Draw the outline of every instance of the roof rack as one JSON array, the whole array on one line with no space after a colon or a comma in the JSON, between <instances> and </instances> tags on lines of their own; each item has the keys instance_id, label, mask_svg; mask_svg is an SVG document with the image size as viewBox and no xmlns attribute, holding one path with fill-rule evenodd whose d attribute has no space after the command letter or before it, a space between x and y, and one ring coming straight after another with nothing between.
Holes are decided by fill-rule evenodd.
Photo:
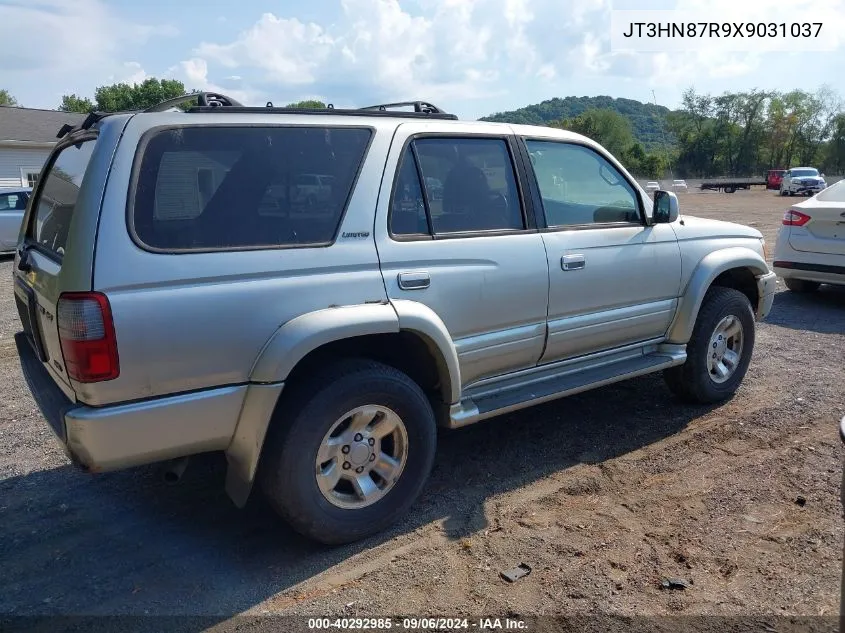
<instances>
[{"instance_id":1,"label":"roof rack","mask_svg":"<svg viewBox=\"0 0 845 633\"><path fill-rule=\"evenodd\" d=\"M361 108L339 109L329 104L323 109L276 107L270 101L263 107L244 106L234 99L223 94L210 92L193 92L169 99L143 110L133 110L118 112L91 112L82 123L76 126L66 124L61 127L57 135L59 139L78 131L88 129L101 120L112 115L138 112L149 113L163 112L193 100L197 100L197 105L186 109L187 113L218 112L245 113L282 113L286 114L375 116L417 118L431 118L457 120L457 116L446 112L431 103L423 101L409 101L374 105ZM413 107L413 111L395 109Z\"/></svg>"},{"instance_id":2,"label":"roof rack","mask_svg":"<svg viewBox=\"0 0 845 633\"><path fill-rule=\"evenodd\" d=\"M369 106L359 109L367 111L373 110L380 111L385 111L389 108L393 108L413 106L415 112L419 113L438 114L447 114L442 110L433 104L423 101L408 101L404 102L399 102Z\"/></svg>"},{"instance_id":3,"label":"roof rack","mask_svg":"<svg viewBox=\"0 0 845 633\"><path fill-rule=\"evenodd\" d=\"M196 100L198 105L203 108L232 107L243 107L238 101L221 94L210 92L193 92L166 100L143 110L139 109L116 112L106 112L96 111L88 114L81 124L74 126L65 123L59 130L56 137L60 139L71 133L88 129L101 120L109 116L142 112L150 113L157 112L162 112L192 100Z\"/></svg>"},{"instance_id":4,"label":"roof rack","mask_svg":"<svg viewBox=\"0 0 845 633\"><path fill-rule=\"evenodd\" d=\"M197 107L206 108L233 107L245 107L237 101L222 94L209 92L196 92L186 94L166 100L144 110L145 113L158 112L163 112L169 109L195 99L197 100Z\"/></svg>"},{"instance_id":5,"label":"roof rack","mask_svg":"<svg viewBox=\"0 0 845 633\"><path fill-rule=\"evenodd\" d=\"M243 106L233 100L221 95L213 95L215 99L222 102L215 104L198 102L197 106L188 109L188 113L215 111L237 113L264 113L326 115L369 116L419 118L431 118L457 120L457 116L446 112L431 103L423 101L411 101L374 105L361 108L353 108L347 109L335 108L333 104L327 104L325 108L301 108L279 107L268 101L264 107L257 107ZM413 111L394 109L403 107L413 107ZM218 109L221 105L226 107Z\"/></svg>"}]
</instances>

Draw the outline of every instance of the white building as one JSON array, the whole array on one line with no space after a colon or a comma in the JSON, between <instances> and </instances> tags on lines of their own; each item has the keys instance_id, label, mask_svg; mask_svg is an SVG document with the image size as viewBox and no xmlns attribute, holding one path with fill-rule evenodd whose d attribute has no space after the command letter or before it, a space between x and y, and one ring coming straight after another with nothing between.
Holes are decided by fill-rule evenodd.
<instances>
[{"instance_id":1,"label":"white building","mask_svg":"<svg viewBox=\"0 0 845 633\"><path fill-rule=\"evenodd\" d=\"M33 186L51 149L58 140L56 135L61 127L65 124L77 125L83 121L86 115L49 110L42 110L18 107L0 106L0 188L6 187Z\"/></svg>"}]
</instances>

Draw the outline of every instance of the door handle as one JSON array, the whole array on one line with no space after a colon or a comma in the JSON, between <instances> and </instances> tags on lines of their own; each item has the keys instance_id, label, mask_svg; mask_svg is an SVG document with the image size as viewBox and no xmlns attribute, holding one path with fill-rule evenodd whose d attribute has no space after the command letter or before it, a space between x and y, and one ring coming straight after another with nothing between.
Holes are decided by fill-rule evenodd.
<instances>
[{"instance_id":1,"label":"door handle","mask_svg":"<svg viewBox=\"0 0 845 633\"><path fill-rule=\"evenodd\" d=\"M399 273L398 278L399 287L404 290L411 290L424 289L430 287L430 276L428 272L424 271L418 272L409 272Z\"/></svg>"},{"instance_id":2,"label":"door handle","mask_svg":"<svg viewBox=\"0 0 845 633\"><path fill-rule=\"evenodd\" d=\"M567 271L577 270L585 268L586 263L585 260L585 256L581 254L576 254L572 255L566 255L561 258L561 266L562 270Z\"/></svg>"}]
</instances>

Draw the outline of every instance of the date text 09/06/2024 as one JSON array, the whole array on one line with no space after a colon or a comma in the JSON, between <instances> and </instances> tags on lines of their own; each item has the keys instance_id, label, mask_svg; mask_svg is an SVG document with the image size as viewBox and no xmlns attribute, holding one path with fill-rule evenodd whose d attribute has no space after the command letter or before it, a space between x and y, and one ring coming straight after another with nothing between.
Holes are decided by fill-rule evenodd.
<instances>
[{"instance_id":1,"label":"date text 09/06/2024","mask_svg":"<svg viewBox=\"0 0 845 633\"><path fill-rule=\"evenodd\" d=\"M508 618L452 618L420 617L388 618L309 618L308 623L309 630L328 630L332 629L349 630L388 630L393 628L413 631L428 630L527 630L527 623L523 620Z\"/></svg>"},{"instance_id":2,"label":"date text 09/06/2024","mask_svg":"<svg viewBox=\"0 0 845 633\"><path fill-rule=\"evenodd\" d=\"M636 37L661 38L780 38L818 38L824 24L820 22L795 22L791 23L781 22L666 22L629 22L622 34L626 38Z\"/></svg>"}]
</instances>

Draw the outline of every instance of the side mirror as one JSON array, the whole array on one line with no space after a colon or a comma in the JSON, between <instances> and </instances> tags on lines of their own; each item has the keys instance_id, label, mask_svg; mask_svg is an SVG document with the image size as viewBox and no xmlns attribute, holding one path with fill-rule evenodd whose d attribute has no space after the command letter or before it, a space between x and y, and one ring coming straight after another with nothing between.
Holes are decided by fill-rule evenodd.
<instances>
[{"instance_id":1,"label":"side mirror","mask_svg":"<svg viewBox=\"0 0 845 633\"><path fill-rule=\"evenodd\" d=\"M659 190L654 192L654 200L652 218L652 224L667 223L673 223L679 218L679 204L677 196L672 192L663 190Z\"/></svg>"}]
</instances>

